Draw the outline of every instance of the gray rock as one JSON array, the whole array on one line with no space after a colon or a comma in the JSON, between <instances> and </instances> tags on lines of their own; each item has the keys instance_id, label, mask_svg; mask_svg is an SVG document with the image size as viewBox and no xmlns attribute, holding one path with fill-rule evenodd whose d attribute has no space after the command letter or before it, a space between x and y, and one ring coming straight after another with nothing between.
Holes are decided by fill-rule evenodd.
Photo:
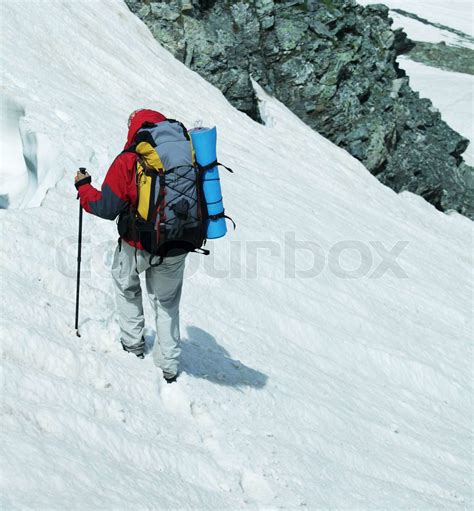
<instances>
[{"instance_id":1,"label":"gray rock","mask_svg":"<svg viewBox=\"0 0 474 511\"><path fill-rule=\"evenodd\" d=\"M263 29L267 30L273 27L275 22L275 20L274 16L264 16L261 20L261 25Z\"/></svg>"},{"instance_id":2,"label":"gray rock","mask_svg":"<svg viewBox=\"0 0 474 511\"><path fill-rule=\"evenodd\" d=\"M350 132L345 136L346 141L350 142L355 141L364 141L368 139L369 137L369 132L366 126L362 126L358 128L357 128Z\"/></svg>"},{"instance_id":3,"label":"gray rock","mask_svg":"<svg viewBox=\"0 0 474 511\"><path fill-rule=\"evenodd\" d=\"M184 0L181 3L181 11L184 13L188 13L192 11L194 7L193 6L191 2Z\"/></svg>"},{"instance_id":4,"label":"gray rock","mask_svg":"<svg viewBox=\"0 0 474 511\"><path fill-rule=\"evenodd\" d=\"M409 53L410 59L435 67L446 70L474 75L474 50L465 47L447 46L444 42L438 43L432 43L416 41L414 46Z\"/></svg>"},{"instance_id":5,"label":"gray rock","mask_svg":"<svg viewBox=\"0 0 474 511\"><path fill-rule=\"evenodd\" d=\"M171 22L175 21L180 18L181 15L180 10L181 12L180 5L176 2L174 2L169 4L161 2L150 2L151 15L158 19L167 21Z\"/></svg>"},{"instance_id":6,"label":"gray rock","mask_svg":"<svg viewBox=\"0 0 474 511\"><path fill-rule=\"evenodd\" d=\"M405 78L399 78L392 81L392 89L390 95L390 97L394 99L398 98L399 92L403 85L407 84L408 83L408 79L404 77Z\"/></svg>"}]
</instances>

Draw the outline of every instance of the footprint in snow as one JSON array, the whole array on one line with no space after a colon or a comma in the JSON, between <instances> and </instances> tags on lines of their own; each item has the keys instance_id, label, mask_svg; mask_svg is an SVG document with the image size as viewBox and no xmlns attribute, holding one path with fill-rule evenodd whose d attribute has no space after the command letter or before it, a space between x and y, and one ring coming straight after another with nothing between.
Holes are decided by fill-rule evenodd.
<instances>
[{"instance_id":1,"label":"footprint in snow","mask_svg":"<svg viewBox=\"0 0 474 511\"><path fill-rule=\"evenodd\" d=\"M241 473L240 485L245 495L256 501L260 504L270 504L275 497L275 496L271 488L264 475L252 471L246 470Z\"/></svg>"},{"instance_id":2,"label":"footprint in snow","mask_svg":"<svg viewBox=\"0 0 474 511\"><path fill-rule=\"evenodd\" d=\"M195 422L197 426L196 431L198 433L200 440L216 457L221 458L223 453L220 443L215 436L215 425L208 410L207 405L197 403L189 399L179 382L168 385L160 380L160 394L164 406L169 412L184 418L190 419Z\"/></svg>"},{"instance_id":3,"label":"footprint in snow","mask_svg":"<svg viewBox=\"0 0 474 511\"><path fill-rule=\"evenodd\" d=\"M232 462L219 439L219 434L207 405L203 403L198 403L189 399L185 392L181 382L167 384L159 380L161 398L164 406L169 412L182 417L190 419L195 422L197 432L203 445L208 449L218 464L227 470L234 471L236 478L235 482L240 488L246 499L264 505L269 505L274 501L275 495L264 475L250 470L243 471Z\"/></svg>"},{"instance_id":4,"label":"footprint in snow","mask_svg":"<svg viewBox=\"0 0 474 511\"><path fill-rule=\"evenodd\" d=\"M160 376L159 391L164 407L171 413L184 417L190 417L191 413L191 407L192 403L184 391L181 385L177 382L170 384L161 381L161 377Z\"/></svg>"},{"instance_id":5,"label":"footprint in snow","mask_svg":"<svg viewBox=\"0 0 474 511\"><path fill-rule=\"evenodd\" d=\"M223 454L220 442L215 436L216 428L213 420L208 410L207 405L193 402L191 404L191 413L192 417L197 424L200 437L202 442L214 455L219 457Z\"/></svg>"}]
</instances>

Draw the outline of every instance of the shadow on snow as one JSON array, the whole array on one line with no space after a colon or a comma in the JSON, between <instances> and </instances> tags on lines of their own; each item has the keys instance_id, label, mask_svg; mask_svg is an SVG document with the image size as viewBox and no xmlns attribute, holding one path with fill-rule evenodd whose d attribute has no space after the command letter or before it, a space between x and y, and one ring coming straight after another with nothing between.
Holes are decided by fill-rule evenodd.
<instances>
[{"instance_id":1,"label":"shadow on snow","mask_svg":"<svg viewBox=\"0 0 474 511\"><path fill-rule=\"evenodd\" d=\"M187 328L187 338L181 339L181 352L180 370L194 377L205 379L216 384L240 388L244 387L263 388L266 384L268 377L260 371L250 368L238 360L232 358L227 350L218 344L215 338L207 332L197 327L192 326ZM149 338L152 336L146 336L148 354L153 350L153 341Z\"/></svg>"}]
</instances>

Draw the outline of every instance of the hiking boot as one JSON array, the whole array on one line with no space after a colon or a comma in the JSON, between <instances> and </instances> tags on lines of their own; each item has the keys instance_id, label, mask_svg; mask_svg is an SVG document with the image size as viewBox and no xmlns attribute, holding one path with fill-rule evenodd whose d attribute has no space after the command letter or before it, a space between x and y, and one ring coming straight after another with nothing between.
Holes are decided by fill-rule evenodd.
<instances>
[{"instance_id":1,"label":"hiking boot","mask_svg":"<svg viewBox=\"0 0 474 511\"><path fill-rule=\"evenodd\" d=\"M171 375L167 373L163 372L163 376L167 384L170 384L177 381L178 375L178 373L174 374L176 375Z\"/></svg>"},{"instance_id":2,"label":"hiking boot","mask_svg":"<svg viewBox=\"0 0 474 511\"><path fill-rule=\"evenodd\" d=\"M145 340L143 336L141 340L136 344L132 346L128 346L124 345L122 341L121 342L123 350L129 353L131 353L135 354L138 358L142 359L144 358L145 344Z\"/></svg>"}]
</instances>

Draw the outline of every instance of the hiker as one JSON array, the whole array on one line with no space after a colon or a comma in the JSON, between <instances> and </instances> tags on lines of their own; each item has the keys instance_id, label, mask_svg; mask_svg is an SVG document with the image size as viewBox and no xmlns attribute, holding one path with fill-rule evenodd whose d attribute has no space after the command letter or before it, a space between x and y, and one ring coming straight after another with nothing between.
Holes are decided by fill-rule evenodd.
<instances>
[{"instance_id":1,"label":"hiker","mask_svg":"<svg viewBox=\"0 0 474 511\"><path fill-rule=\"evenodd\" d=\"M155 237L150 232L162 216L166 219L172 217L174 235L184 237L186 232L196 233L197 227L189 222L191 207L184 193L175 200L171 209L164 214L160 207L153 213L150 188L155 182L159 203L169 196L170 190L161 189L163 175L152 179L147 171L157 161L165 171L162 161L173 166L173 179L178 179L181 166L189 168L181 171L183 175L193 169L194 153L190 147L189 136L181 123L168 119L157 111L142 109L132 113L129 118L127 141L123 152L117 156L108 171L100 191L92 186L90 174L78 172L75 181L81 204L85 211L105 219L114 220L119 216L118 227L120 236L113 260L112 271L121 336L121 343L124 350L143 359L145 349L143 308L139 274L145 273L146 288L156 317L156 340L153 355L155 364L162 370L165 379L169 384L177 379L180 352L179 307L182 289L186 254L190 251L184 243L191 243L191 247L200 246L200 240L195 237L189 242L181 241L164 251L158 246L156 258L150 252L155 252L154 243ZM155 224L149 222L147 230L136 222L137 212L144 218L153 217ZM160 148L149 137L158 132L161 137L168 137ZM141 144L136 140L141 133ZM144 125L152 131L143 130ZM147 195L147 202L141 197Z\"/></svg>"}]
</instances>

